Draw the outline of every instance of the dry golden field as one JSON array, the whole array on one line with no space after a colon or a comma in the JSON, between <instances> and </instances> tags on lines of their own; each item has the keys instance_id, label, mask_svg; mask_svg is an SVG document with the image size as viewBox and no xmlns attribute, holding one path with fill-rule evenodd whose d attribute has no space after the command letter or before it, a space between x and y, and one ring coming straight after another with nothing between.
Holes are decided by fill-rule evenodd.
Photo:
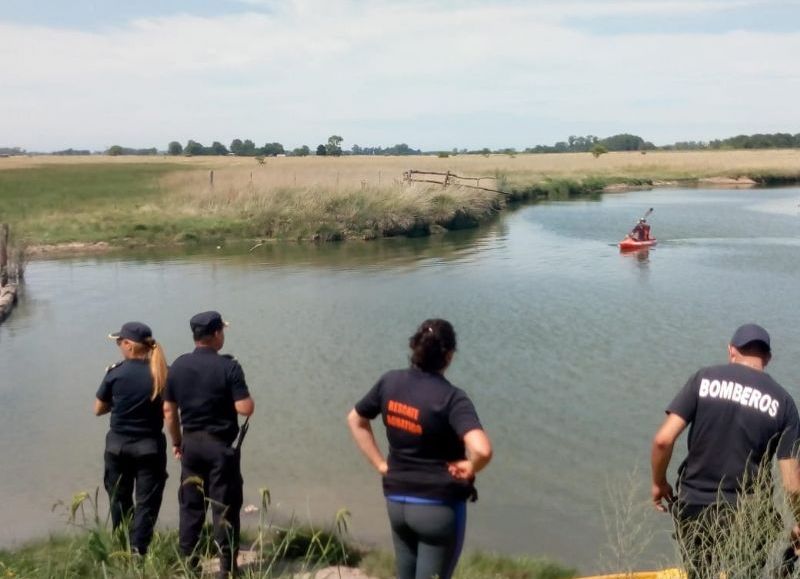
<instances>
[{"instance_id":1,"label":"dry golden field","mask_svg":"<svg viewBox=\"0 0 800 579\"><path fill-rule=\"evenodd\" d=\"M412 169L486 178L479 185L521 198L561 198L601 190L605 185L696 180L715 177L800 180L800 150L609 153L595 159L591 154L547 154L380 157L268 157L263 164L250 157L63 157L45 156L0 158L0 220L10 221L33 244L81 241L107 241L113 244L163 243L221 239L321 239L368 238L404 234L423 235L439 228L448 229L473 226L500 210L508 200L508 195L462 187L403 182L403 172Z\"/></svg>"},{"instance_id":2,"label":"dry golden field","mask_svg":"<svg viewBox=\"0 0 800 579\"><path fill-rule=\"evenodd\" d=\"M796 149L774 150L696 151L612 152L595 159L590 153L494 155L460 155L441 158L434 156L378 157L356 156L330 157L295 157L267 158L264 165L260 165L251 157L160 157L108 156L67 157L45 156L0 158L0 169L27 168L56 164L122 164L157 163L179 164L187 168L214 169L218 172L217 179L225 179L227 175L236 175L235 179L249 178L249 172L260 183L279 187L335 185L338 176L340 187L360 187L363 180L370 186L385 185L402 178L403 171L410 169L453 172L473 176L493 176L497 170L507 174L511 182L530 183L546 178L582 178L588 176L629 177L655 179L736 176L754 173L800 173L800 150Z\"/></svg>"}]
</instances>

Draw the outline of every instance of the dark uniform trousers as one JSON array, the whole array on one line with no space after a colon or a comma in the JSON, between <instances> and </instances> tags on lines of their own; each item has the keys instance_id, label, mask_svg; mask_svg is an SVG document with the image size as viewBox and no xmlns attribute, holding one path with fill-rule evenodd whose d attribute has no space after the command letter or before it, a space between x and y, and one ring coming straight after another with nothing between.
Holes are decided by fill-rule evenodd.
<instances>
[{"instance_id":1,"label":"dark uniform trousers","mask_svg":"<svg viewBox=\"0 0 800 579\"><path fill-rule=\"evenodd\" d=\"M233 571L239 544L240 524L240 512L243 501L243 482L240 465L240 454L228 444L212 435L202 432L184 432L181 463L182 467L181 484L179 495L180 512L179 531L181 553L187 557L198 557L195 551L205 520L207 504L211 506L215 542L220 552L222 571Z\"/></svg>"},{"instance_id":2,"label":"dark uniform trousers","mask_svg":"<svg viewBox=\"0 0 800 579\"><path fill-rule=\"evenodd\" d=\"M156 437L135 437L109 432L106 440L104 485L109 495L113 528L117 529L122 523L132 516L130 531L130 546L141 554L145 554L152 538L154 526L157 520L160 509L167 476L166 465L166 441L163 434Z\"/></svg>"}]
</instances>

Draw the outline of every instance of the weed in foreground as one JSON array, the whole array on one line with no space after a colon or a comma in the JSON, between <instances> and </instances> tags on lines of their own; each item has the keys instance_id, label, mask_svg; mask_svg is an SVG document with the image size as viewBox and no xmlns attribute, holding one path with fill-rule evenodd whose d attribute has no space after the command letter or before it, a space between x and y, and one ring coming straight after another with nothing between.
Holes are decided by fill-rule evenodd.
<instances>
[{"instance_id":1,"label":"weed in foreground","mask_svg":"<svg viewBox=\"0 0 800 579\"><path fill-rule=\"evenodd\" d=\"M790 547L790 532L788 523L794 519L786 494L780 489L775 488L773 467L769 462L761 465L755 474L742 482L742 487L748 489L748 494L740 496L735 505L725 504L720 495L716 506L705 511L703 515L676 525L676 534L679 539L678 544L687 570L699 579L716 579L724 574L728 579L749 579L759 577L800 577L800 569L796 569L794 552Z\"/></svg>"},{"instance_id":2,"label":"weed in foreground","mask_svg":"<svg viewBox=\"0 0 800 579\"><path fill-rule=\"evenodd\" d=\"M741 486L749 491L734 504L726 504L720 493L716 506L706 509L701 516L689 518L687 509L674 522L675 562L666 557L664 567L682 566L693 579L757 579L763 577L787 579L800 579L800 567L790 546L790 527L793 516L786 494L774 481L777 476L771 463L761 464L754 475L746 478ZM634 470L623 480L608 484L608 503L602 510L608 543L601 559L604 569L626 576L633 576L636 567L654 537L647 521L652 515L650 503L639 496L637 488L641 479Z\"/></svg>"},{"instance_id":3,"label":"weed in foreground","mask_svg":"<svg viewBox=\"0 0 800 579\"><path fill-rule=\"evenodd\" d=\"M66 513L69 532L13 551L0 551L0 578L20 578L105 579L110 577L124 579L196 578L216 576L218 566L214 560L218 552L209 527L205 528L196 552L202 566L193 567L179 553L177 531L156 531L146 556L131 553L128 527L125 523L116 531L110 530L110 515L99 512L99 489L92 493L82 492L75 495L69 503L59 502L53 507ZM269 490L262 489L262 507L258 525L244 545L250 546L246 564L242 566L239 576L245 579L268 579L294 576L331 565L351 565L358 562L360 554L347 540L349 512L342 510L338 513L330 530L321 530L311 526L300 526L294 518L285 527L271 523L268 513L270 502Z\"/></svg>"},{"instance_id":4,"label":"weed in foreground","mask_svg":"<svg viewBox=\"0 0 800 579\"><path fill-rule=\"evenodd\" d=\"M606 485L606 502L600 507L605 528L606 544L600 555L600 565L610 573L632 574L641 558L653 540L653 532L649 524L652 514L651 502L640 496L641 478L636 468L620 480L607 480Z\"/></svg>"}]
</instances>

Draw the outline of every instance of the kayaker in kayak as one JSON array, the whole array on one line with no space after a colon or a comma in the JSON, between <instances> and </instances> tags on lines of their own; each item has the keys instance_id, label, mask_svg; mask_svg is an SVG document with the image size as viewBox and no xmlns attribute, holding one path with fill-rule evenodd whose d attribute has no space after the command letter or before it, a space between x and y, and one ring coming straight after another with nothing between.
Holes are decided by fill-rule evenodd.
<instances>
[{"instance_id":1,"label":"kayaker in kayak","mask_svg":"<svg viewBox=\"0 0 800 579\"><path fill-rule=\"evenodd\" d=\"M645 218L640 218L639 221L630 234L630 237L636 241L648 241L651 239L650 234L650 225L647 223Z\"/></svg>"}]
</instances>

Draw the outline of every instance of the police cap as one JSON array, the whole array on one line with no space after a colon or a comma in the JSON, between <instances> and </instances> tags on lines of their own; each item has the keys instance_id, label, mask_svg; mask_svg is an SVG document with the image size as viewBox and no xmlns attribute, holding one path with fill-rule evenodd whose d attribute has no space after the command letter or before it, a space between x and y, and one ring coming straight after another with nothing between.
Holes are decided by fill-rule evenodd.
<instances>
[{"instance_id":1,"label":"police cap","mask_svg":"<svg viewBox=\"0 0 800 579\"><path fill-rule=\"evenodd\" d=\"M194 315L190 320L190 326L193 333L198 334L211 334L228 326L228 323L224 321L220 313L215 311L208 311Z\"/></svg>"},{"instance_id":2,"label":"police cap","mask_svg":"<svg viewBox=\"0 0 800 579\"><path fill-rule=\"evenodd\" d=\"M114 333L109 334L109 338L114 340L127 339L137 343L144 343L145 340L152 337L152 331L150 327L143 323L139 322L128 322L123 324L120 330Z\"/></svg>"}]
</instances>

